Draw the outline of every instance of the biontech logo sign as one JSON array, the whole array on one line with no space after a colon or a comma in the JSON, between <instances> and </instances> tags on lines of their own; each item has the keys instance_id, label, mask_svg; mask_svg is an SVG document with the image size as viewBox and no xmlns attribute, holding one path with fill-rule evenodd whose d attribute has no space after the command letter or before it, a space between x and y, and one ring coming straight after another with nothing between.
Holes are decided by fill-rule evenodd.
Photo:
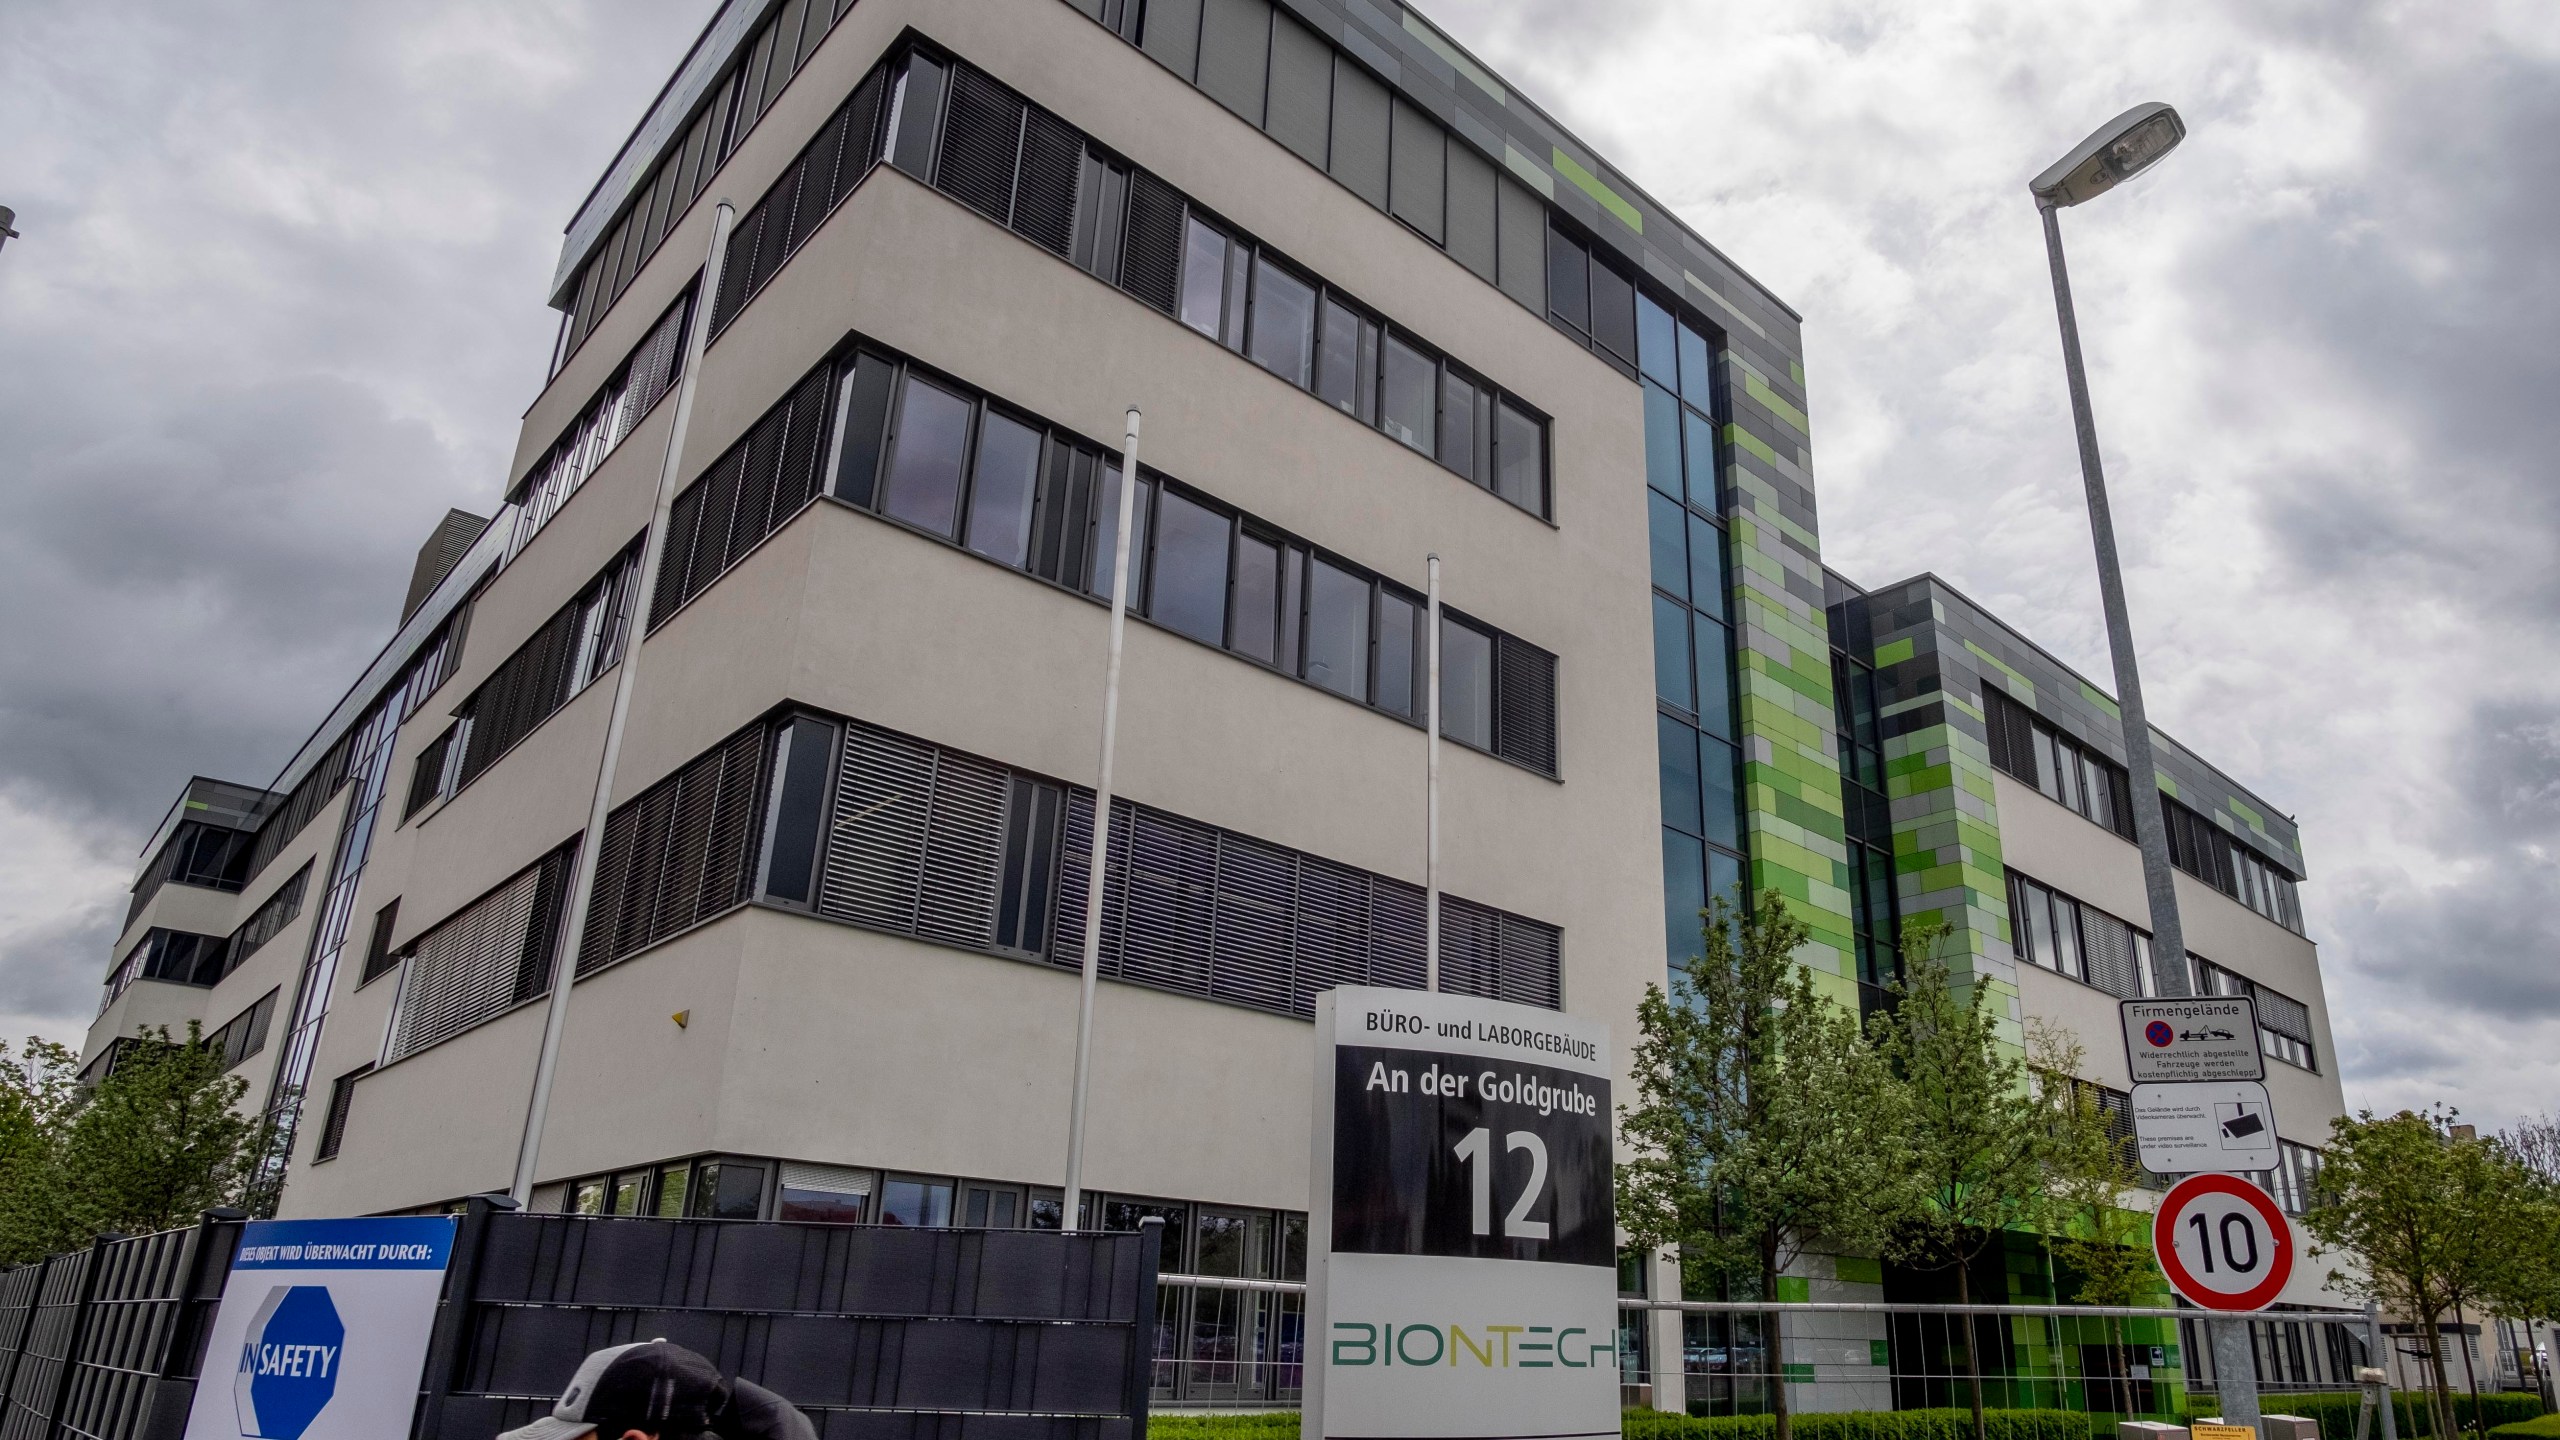
<instances>
[{"instance_id":1,"label":"biontech logo sign","mask_svg":"<svg viewBox=\"0 0 2560 1440\"><path fill-rule=\"evenodd\" d=\"M1607 1030L1571 1016L1472 997L1347 987L1320 996L1310 1279L1310 1359L1304 1440L1482 1440L1486 1437L1613 1437L1620 1431Z\"/></svg>"},{"instance_id":2,"label":"biontech logo sign","mask_svg":"<svg viewBox=\"0 0 2560 1440\"><path fill-rule=\"evenodd\" d=\"M206 1354L232 1357L231 1385L224 1387L215 1361L197 1388L186 1431L188 1440L339 1440L405 1434L411 1422L427 1344L456 1224L448 1216L378 1220L268 1221L245 1226Z\"/></svg>"}]
</instances>

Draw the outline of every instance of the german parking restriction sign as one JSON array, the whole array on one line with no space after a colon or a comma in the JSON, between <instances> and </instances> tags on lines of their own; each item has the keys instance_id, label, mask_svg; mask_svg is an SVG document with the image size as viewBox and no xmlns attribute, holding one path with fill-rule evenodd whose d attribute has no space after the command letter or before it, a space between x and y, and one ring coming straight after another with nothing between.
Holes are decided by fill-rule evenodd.
<instances>
[{"instance_id":1,"label":"german parking restriction sign","mask_svg":"<svg viewBox=\"0 0 2560 1440\"><path fill-rule=\"evenodd\" d=\"M2124 1000L2119 1007L2132 1081L2140 1083L2262 1080L2265 1074L2252 998L2224 996Z\"/></svg>"},{"instance_id":2,"label":"german parking restriction sign","mask_svg":"<svg viewBox=\"0 0 2560 1440\"><path fill-rule=\"evenodd\" d=\"M2180 1181L2162 1198L2153 1227L2155 1254L2163 1273L2180 1296L2205 1309L2224 1312L2253 1312L2267 1308L2290 1280L2297 1258L2289 1224L2271 1196L2252 1182L2233 1174L2197 1174Z\"/></svg>"}]
</instances>

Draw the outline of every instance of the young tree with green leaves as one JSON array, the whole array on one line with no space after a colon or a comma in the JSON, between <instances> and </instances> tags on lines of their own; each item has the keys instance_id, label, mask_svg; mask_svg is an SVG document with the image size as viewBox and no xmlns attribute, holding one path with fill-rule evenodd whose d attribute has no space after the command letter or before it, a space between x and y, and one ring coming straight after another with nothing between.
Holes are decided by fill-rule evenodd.
<instances>
[{"instance_id":1,"label":"young tree with green leaves","mask_svg":"<svg viewBox=\"0 0 2560 1440\"><path fill-rule=\"evenodd\" d=\"M1795 954L1809 936L1780 892L1771 889L1746 911L1719 896L1704 916L1701 952L1664 987L1647 986L1632 1063L1635 1099L1620 1107L1620 1135L1633 1158L1616 1169L1618 1221L1637 1247L1679 1247L1684 1264L1757 1279L1759 1296L1774 1300L1779 1277L1814 1244L1852 1253L1875 1253L1909 1202L1906 1121L1899 1087L1862 1033L1857 1015L1822 995ZM1793 1437L1778 1314L1765 1315L1777 1440Z\"/></svg>"},{"instance_id":2,"label":"young tree with green leaves","mask_svg":"<svg viewBox=\"0 0 2560 1440\"><path fill-rule=\"evenodd\" d=\"M238 1113L246 1082L224 1072L220 1055L205 1043L193 1021L182 1038L156 1027L139 1033L98 1083L84 1088L77 1079L77 1060L65 1047L31 1039L17 1058L0 1049L0 1263L17 1264L86 1245L97 1233L140 1233L192 1223L203 1209L237 1201L253 1154L254 1121Z\"/></svg>"},{"instance_id":3,"label":"young tree with green leaves","mask_svg":"<svg viewBox=\"0 0 2560 1440\"><path fill-rule=\"evenodd\" d=\"M2451 1435L2457 1428L2441 1338L2442 1317L2476 1304L2499 1288L2507 1256L2526 1242L2517 1230L2532 1220L2524 1171L2490 1143L2454 1135L2452 1111L2440 1110L2377 1118L2369 1111L2336 1119L2304 1225L2316 1241L2315 1255L2345 1252L2362 1260L2362 1269L2332 1269L2328 1281L2345 1293L2373 1300L2418 1326L2428 1360L2436 1435Z\"/></svg>"},{"instance_id":4,"label":"young tree with green leaves","mask_svg":"<svg viewBox=\"0 0 2560 1440\"><path fill-rule=\"evenodd\" d=\"M2075 1302L2103 1306L2139 1306L2155 1300L2162 1283L2149 1243L2150 1215L2124 1205L2126 1193L2139 1188L2143 1177L2137 1160L2100 1105L2096 1089L2076 1078L2086 1059L2084 1048L2068 1030L2032 1020L2027 1027L2029 1061L2050 1120L2044 1211L2038 1223L2053 1257L2077 1276ZM2130 1371L2116 1374L2118 1413L2133 1414ZM2110 1316L2104 1323L2112 1352L2125 1355L2122 1319Z\"/></svg>"},{"instance_id":5,"label":"young tree with green leaves","mask_svg":"<svg viewBox=\"0 0 2560 1440\"><path fill-rule=\"evenodd\" d=\"M57 1153L68 1118L78 1105L77 1057L60 1044L31 1037L16 1055L0 1043L0 1267L21 1264L65 1247L61 1238L70 1232L66 1194L58 1180Z\"/></svg>"},{"instance_id":6,"label":"young tree with green leaves","mask_svg":"<svg viewBox=\"0 0 2560 1440\"><path fill-rule=\"evenodd\" d=\"M190 1021L182 1038L161 1029L146 1030L72 1116L59 1150L59 1169L83 1231L137 1234L192 1223L205 1208L236 1203L249 1168L256 1125L238 1110L247 1082L225 1072L221 1054L203 1043L200 1024Z\"/></svg>"},{"instance_id":7,"label":"young tree with green leaves","mask_svg":"<svg viewBox=\"0 0 2560 1440\"><path fill-rule=\"evenodd\" d=\"M2032 1225L2044 1210L2050 1119L2029 1086L2021 1053L2002 1043L1986 986L1976 983L1959 999L1936 952L1949 930L1943 923L1906 925L1902 941L1904 974L1892 1011L1876 1018L1878 1046L1905 1089L1914 1182L1920 1201L1896 1228L1887 1253L1920 1269L1953 1269L1960 1304L1972 1305L1971 1269L2011 1225ZM1966 1317L1964 1353L1976 1439L1986 1436L1977 1325Z\"/></svg>"}]
</instances>

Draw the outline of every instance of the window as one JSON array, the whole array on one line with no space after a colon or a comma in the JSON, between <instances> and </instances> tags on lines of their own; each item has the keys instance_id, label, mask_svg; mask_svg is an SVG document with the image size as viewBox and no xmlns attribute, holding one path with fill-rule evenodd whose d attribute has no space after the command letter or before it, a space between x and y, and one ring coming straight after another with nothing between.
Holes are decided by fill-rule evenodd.
<instances>
[{"instance_id":1,"label":"window","mask_svg":"<svg viewBox=\"0 0 2560 1440\"><path fill-rule=\"evenodd\" d=\"M825 725L841 738L806 750L832 796L824 829L795 839L745 778L687 806L644 795L611 816L599 858L596 909L579 969L584 974L653 942L663 928L616 921L615 916L718 913L680 894L672 906L634 907L626 897L671 883L648 878L660 854L685 854L722 873L735 861L742 873L815 873L804 908L818 916L965 948L1079 966L1091 820L1090 794L870 725L803 717L784 721L799 755L803 727ZM1286 1014L1309 1015L1318 991L1344 982L1419 986L1423 972L1421 888L1119 800L1103 912L1103 973L1116 978ZM1561 1003L1561 935L1555 928L1457 897L1444 897L1443 979L1450 990L1554 1007ZM690 765L676 778L709 775L727 754L762 754L762 725ZM773 789L775 808L789 796L794 764Z\"/></svg>"},{"instance_id":2,"label":"window","mask_svg":"<svg viewBox=\"0 0 2560 1440\"><path fill-rule=\"evenodd\" d=\"M2303 933L2296 880L2193 809L2164 795L2162 801L2172 863L2295 933Z\"/></svg>"},{"instance_id":3,"label":"window","mask_svg":"<svg viewBox=\"0 0 2560 1440\"><path fill-rule=\"evenodd\" d=\"M1313 384L1313 372L1316 287L1284 271L1266 255L1255 259L1251 342L1247 353L1256 363L1302 389Z\"/></svg>"},{"instance_id":4,"label":"window","mask_svg":"<svg viewBox=\"0 0 2560 1440\"><path fill-rule=\"evenodd\" d=\"M1993 765L2036 788L2048 798L2125 837L2132 838L2128 777L2125 769L2061 733L2021 703L1987 684L1982 690Z\"/></svg>"},{"instance_id":5,"label":"window","mask_svg":"<svg viewBox=\"0 0 2560 1440\"><path fill-rule=\"evenodd\" d=\"M882 1225L937 1228L950 1226L952 1218L953 1184L945 1180L892 1176L881 1183L878 1220Z\"/></svg>"},{"instance_id":6,"label":"window","mask_svg":"<svg viewBox=\"0 0 2560 1440\"><path fill-rule=\"evenodd\" d=\"M1382 588L1377 595L1377 637L1374 694L1377 707L1408 718L1417 716L1427 679L1417 674L1420 647L1416 643L1424 608Z\"/></svg>"},{"instance_id":7,"label":"window","mask_svg":"<svg viewBox=\"0 0 2560 1440\"><path fill-rule=\"evenodd\" d=\"M911 375L905 386L892 436L881 508L884 513L940 536L953 536L972 415L971 403L962 397Z\"/></svg>"},{"instance_id":8,"label":"window","mask_svg":"<svg viewBox=\"0 0 2560 1440\"><path fill-rule=\"evenodd\" d=\"M336 1078L333 1082L323 1126L315 1148L314 1163L333 1159L340 1153L349 1119L356 1083L373 1068L370 1063Z\"/></svg>"},{"instance_id":9,"label":"window","mask_svg":"<svg viewBox=\"0 0 2560 1440\"><path fill-rule=\"evenodd\" d=\"M989 412L982 425L970 489L970 514L966 533L969 548L1005 564L1019 568L1028 558L1034 496L1042 454L1043 437L1039 430L999 413Z\"/></svg>"},{"instance_id":10,"label":"window","mask_svg":"<svg viewBox=\"0 0 2560 1440\"><path fill-rule=\"evenodd\" d=\"M303 867L271 893L230 936L224 960L223 974L228 975L297 918L301 910L312 862L306 861Z\"/></svg>"},{"instance_id":11,"label":"window","mask_svg":"<svg viewBox=\"0 0 2560 1440\"><path fill-rule=\"evenodd\" d=\"M1495 638L1445 614L1442 618L1442 732L1445 738L1486 750L1493 747L1495 668Z\"/></svg>"},{"instance_id":12,"label":"window","mask_svg":"<svg viewBox=\"0 0 2560 1440\"><path fill-rule=\"evenodd\" d=\"M109 975L100 1007L100 1014L137 979L210 987L226 972L227 938L154 927L135 945Z\"/></svg>"},{"instance_id":13,"label":"window","mask_svg":"<svg viewBox=\"0 0 2560 1440\"><path fill-rule=\"evenodd\" d=\"M1168 489L1158 500L1148 613L1157 623L1215 646L1225 642L1228 595L1228 570L1234 527L1231 517Z\"/></svg>"},{"instance_id":14,"label":"window","mask_svg":"<svg viewBox=\"0 0 2560 1440\"><path fill-rule=\"evenodd\" d=\"M2115 916L2053 890L2012 869L2008 875L2013 943L2018 960L2088 983L2123 1000L2160 993L2151 973L2150 936Z\"/></svg>"},{"instance_id":15,"label":"window","mask_svg":"<svg viewBox=\"0 0 2560 1440\"><path fill-rule=\"evenodd\" d=\"M832 410L837 402L837 368L823 363L762 417L672 502L665 548L650 609L649 627L654 630L816 498L822 484L819 464L826 457ZM877 440L889 395L885 376L848 376L845 403L875 403L882 408L854 415ZM868 504L870 483L877 469L877 445L864 455L858 476Z\"/></svg>"},{"instance_id":16,"label":"window","mask_svg":"<svg viewBox=\"0 0 2560 1440\"><path fill-rule=\"evenodd\" d=\"M2305 1214L2314 1200L2323 1153L2316 1148L2287 1140L2278 1140L2278 1167L2271 1171L2249 1172L2249 1177L2269 1193L2285 1213L2296 1216Z\"/></svg>"},{"instance_id":17,"label":"window","mask_svg":"<svg viewBox=\"0 0 2560 1440\"><path fill-rule=\"evenodd\" d=\"M738 733L609 813L597 856L597 876L576 968L580 977L745 902L752 892L758 839L763 833L767 728L759 723Z\"/></svg>"},{"instance_id":18,"label":"window","mask_svg":"<svg viewBox=\"0 0 2560 1440\"><path fill-rule=\"evenodd\" d=\"M2191 952L2197 994L2251 998L2257 1019L2262 1054L2316 1073L2317 1065L2309 1007L2292 997L2262 985Z\"/></svg>"},{"instance_id":19,"label":"window","mask_svg":"<svg viewBox=\"0 0 2560 1440\"><path fill-rule=\"evenodd\" d=\"M628 211L596 242L569 288L571 298L553 371L564 365L713 178L721 161L733 152L843 12L851 8L851 0L808 0L784 6L735 52L742 58L737 68L707 90L708 97L673 134L645 177L632 186ZM843 111L821 131L821 139L839 132ZM878 84L866 81L875 98Z\"/></svg>"},{"instance_id":20,"label":"window","mask_svg":"<svg viewBox=\"0 0 2560 1440\"><path fill-rule=\"evenodd\" d=\"M510 560L540 531L680 378L692 298L690 288L676 300L564 434L519 480L506 499L519 506L506 552Z\"/></svg>"},{"instance_id":21,"label":"window","mask_svg":"<svg viewBox=\"0 0 2560 1440\"><path fill-rule=\"evenodd\" d=\"M378 910L373 920L359 981L369 981L397 966L399 956L392 950L392 942L397 923L400 900L396 897Z\"/></svg>"},{"instance_id":22,"label":"window","mask_svg":"<svg viewBox=\"0 0 2560 1440\"><path fill-rule=\"evenodd\" d=\"M464 750L453 770L452 790L467 785L618 661L624 641L643 543L637 537L595 579L520 646L458 708L457 738Z\"/></svg>"},{"instance_id":23,"label":"window","mask_svg":"<svg viewBox=\"0 0 2560 1440\"><path fill-rule=\"evenodd\" d=\"M843 1167L786 1161L781 1164L781 1179L776 1220L804 1223L861 1224L870 1220L870 1203L876 1183L874 1172Z\"/></svg>"},{"instance_id":24,"label":"window","mask_svg":"<svg viewBox=\"0 0 2560 1440\"><path fill-rule=\"evenodd\" d=\"M1367 701L1369 602L1370 587L1366 580L1320 558L1311 562L1306 637L1306 679L1353 700Z\"/></svg>"},{"instance_id":25,"label":"window","mask_svg":"<svg viewBox=\"0 0 2560 1440\"><path fill-rule=\"evenodd\" d=\"M1549 514L1545 418L1444 358L1415 336L1394 331L1351 300L1204 212L1162 181L1102 152L1071 127L968 66L954 64L951 98L942 119L940 158L929 183L1216 341L1531 513ZM1436 243L1442 238L1444 133L1427 116L1397 112L1397 215ZM1497 250L1485 201L1518 188L1471 156L1450 172L1448 205L1467 207L1463 238L1453 233L1452 254ZM1374 152L1380 205L1386 205L1388 95L1375 91L1376 150L1343 144L1342 106L1367 117L1361 77L1336 93L1335 174L1362 169ZM1025 226L1021 195L1052 171L1075 179L1058 197L1057 243ZM787 174L753 214L777 204L797 181ZM888 67L944 67L919 51ZM896 162L923 177L923 164L901 155ZM721 317L733 309L724 277ZM948 524L925 519L924 527L948 535ZM739 268L739 242L733 242L731 268Z\"/></svg>"},{"instance_id":26,"label":"window","mask_svg":"<svg viewBox=\"0 0 2560 1440\"><path fill-rule=\"evenodd\" d=\"M222 1068L227 1071L263 1050L279 991L272 989L204 1039L206 1047L221 1058Z\"/></svg>"},{"instance_id":27,"label":"window","mask_svg":"<svg viewBox=\"0 0 2560 1440\"><path fill-rule=\"evenodd\" d=\"M459 1034L547 992L576 846L570 841L419 936L403 952L407 970L398 995L385 1052L387 1061L399 1060Z\"/></svg>"}]
</instances>

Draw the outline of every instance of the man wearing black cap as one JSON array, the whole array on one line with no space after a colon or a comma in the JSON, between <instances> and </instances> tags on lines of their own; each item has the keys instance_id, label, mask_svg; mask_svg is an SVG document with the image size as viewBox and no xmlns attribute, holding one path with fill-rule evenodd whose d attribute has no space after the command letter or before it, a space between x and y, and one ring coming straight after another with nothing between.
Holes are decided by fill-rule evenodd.
<instances>
[{"instance_id":1,"label":"man wearing black cap","mask_svg":"<svg viewBox=\"0 0 2560 1440\"><path fill-rule=\"evenodd\" d=\"M684 1347L657 1339L593 1352L581 1365L550 1415L500 1436L498 1440L742 1440L815 1440L815 1432L807 1418L776 1394L746 1380L727 1381L707 1359Z\"/></svg>"}]
</instances>

